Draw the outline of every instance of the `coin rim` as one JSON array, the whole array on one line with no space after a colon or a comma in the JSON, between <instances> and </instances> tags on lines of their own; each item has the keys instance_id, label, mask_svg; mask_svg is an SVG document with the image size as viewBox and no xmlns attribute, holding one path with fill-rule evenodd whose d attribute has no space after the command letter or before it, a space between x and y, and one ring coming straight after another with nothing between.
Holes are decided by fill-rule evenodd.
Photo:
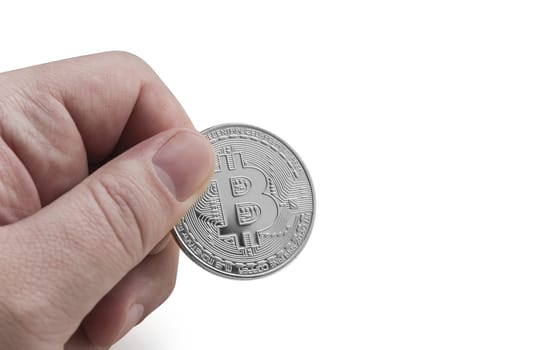
<instances>
[{"instance_id":1,"label":"coin rim","mask_svg":"<svg viewBox=\"0 0 552 350\"><path fill-rule=\"evenodd\" d=\"M218 270L207 264L192 253L182 240L175 225L170 231L181 249L191 260L204 269L210 272L223 277L239 280L249 280L264 277L279 271L286 266L300 254L310 237L314 225L316 208L316 197L312 178L303 160L293 148L289 144L273 133L259 127L248 124L238 123L225 123L213 126L206 129L201 132L204 136L214 130L229 127L239 127L255 129L265 133L271 136L286 146L299 161L302 166L310 186L312 195L312 214L311 223L302 243L291 257L273 269L256 274L242 275L226 272ZM190 209L195 205L195 202ZM187 215L186 213L183 217Z\"/></svg>"}]
</instances>

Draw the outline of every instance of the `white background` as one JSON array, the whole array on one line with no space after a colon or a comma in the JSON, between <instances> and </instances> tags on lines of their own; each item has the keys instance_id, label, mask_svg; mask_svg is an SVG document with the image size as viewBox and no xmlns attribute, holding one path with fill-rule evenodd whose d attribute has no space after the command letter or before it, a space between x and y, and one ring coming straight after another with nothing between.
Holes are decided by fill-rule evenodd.
<instances>
[{"instance_id":1,"label":"white background","mask_svg":"<svg viewBox=\"0 0 552 350\"><path fill-rule=\"evenodd\" d=\"M240 122L257 125L278 134L296 149L309 168L317 193L317 217L310 241L297 260L273 276L255 281L230 281L205 272L182 255L177 286L170 300L113 349L298 349L305 348L406 349L550 349L552 345L552 11L547 1L467 1L212 1L150 2L147 6L134 1L5 2L0 9L0 67L2 71L78 55L114 49L131 51L147 61L178 97L200 130L219 123Z\"/></svg>"}]
</instances>

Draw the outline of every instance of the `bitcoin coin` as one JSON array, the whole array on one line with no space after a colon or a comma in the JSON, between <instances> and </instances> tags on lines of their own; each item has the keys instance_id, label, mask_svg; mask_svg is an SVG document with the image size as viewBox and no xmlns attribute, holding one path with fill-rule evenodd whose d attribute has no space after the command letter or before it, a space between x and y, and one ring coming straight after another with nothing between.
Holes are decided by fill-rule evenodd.
<instances>
[{"instance_id":1,"label":"bitcoin coin","mask_svg":"<svg viewBox=\"0 0 552 350\"><path fill-rule=\"evenodd\" d=\"M209 271L223 276L243 279L263 276L278 270L287 264L300 252L310 235L315 213L315 201L311 179L301 159L284 141L269 132L254 126L238 124L226 124L206 129L203 133L212 145L215 156L215 172L205 191L188 212L173 228L173 233L182 250L195 262Z\"/></svg>"}]
</instances>

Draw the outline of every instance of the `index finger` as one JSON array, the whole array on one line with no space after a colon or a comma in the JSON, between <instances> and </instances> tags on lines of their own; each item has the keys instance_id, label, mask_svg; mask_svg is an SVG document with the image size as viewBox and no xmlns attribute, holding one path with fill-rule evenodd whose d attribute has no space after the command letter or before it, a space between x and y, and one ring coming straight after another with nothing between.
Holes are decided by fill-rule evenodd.
<instances>
[{"instance_id":1,"label":"index finger","mask_svg":"<svg viewBox=\"0 0 552 350\"><path fill-rule=\"evenodd\" d=\"M175 97L151 68L141 59L134 55L124 52L108 52L62 60L7 73L16 75L21 89L29 88L34 95L39 91L49 94L59 100L70 114L82 138L87 154L89 163L101 163L115 153L119 153L140 142L163 131L173 128L194 128L186 113Z\"/></svg>"}]
</instances>

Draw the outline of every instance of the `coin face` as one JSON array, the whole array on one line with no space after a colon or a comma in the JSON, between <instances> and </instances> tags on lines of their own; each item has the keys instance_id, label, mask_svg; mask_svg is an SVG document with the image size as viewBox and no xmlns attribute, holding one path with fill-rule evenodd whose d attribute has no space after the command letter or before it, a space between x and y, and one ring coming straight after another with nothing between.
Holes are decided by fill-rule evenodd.
<instances>
[{"instance_id":1,"label":"coin face","mask_svg":"<svg viewBox=\"0 0 552 350\"><path fill-rule=\"evenodd\" d=\"M173 233L184 252L195 262L209 271L228 277L241 278L260 277L280 269L292 260L300 251L305 244L312 228L315 208L313 188L307 169L294 151L283 141L271 133L253 126L237 124L226 124L206 129L203 133L211 143L216 158L214 175L205 191L189 211L173 228Z\"/></svg>"}]
</instances>

